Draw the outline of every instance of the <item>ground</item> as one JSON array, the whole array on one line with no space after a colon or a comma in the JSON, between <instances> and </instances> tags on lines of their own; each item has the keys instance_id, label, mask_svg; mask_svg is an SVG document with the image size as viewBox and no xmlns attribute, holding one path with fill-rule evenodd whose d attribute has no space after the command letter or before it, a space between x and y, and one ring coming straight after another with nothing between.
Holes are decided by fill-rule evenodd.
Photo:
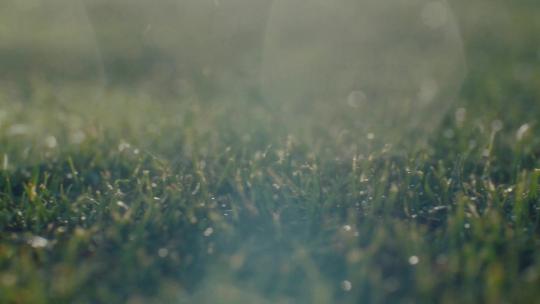
<instances>
[{"instance_id":1,"label":"ground","mask_svg":"<svg viewBox=\"0 0 540 304\"><path fill-rule=\"evenodd\" d=\"M538 42L540 6L534 1L521 0L511 4L500 1L455 2L464 38L468 69L461 91L440 125L428 135L398 133L403 140L389 144L382 136L355 129L357 116L346 103L335 107L334 119L314 108L306 114L287 113L261 102L257 94L247 94L248 98L220 97L218 88L195 82L188 96L174 97L174 92L156 96L120 82L105 87L81 80L54 87L39 77L21 81L0 94L0 303L240 303L537 303L540 279L540 93L540 46Z\"/></svg>"}]
</instances>

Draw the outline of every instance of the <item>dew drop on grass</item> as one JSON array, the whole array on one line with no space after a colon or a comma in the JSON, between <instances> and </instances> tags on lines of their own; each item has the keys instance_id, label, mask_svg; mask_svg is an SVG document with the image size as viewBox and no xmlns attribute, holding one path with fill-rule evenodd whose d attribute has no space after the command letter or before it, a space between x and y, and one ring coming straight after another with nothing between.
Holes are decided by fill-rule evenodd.
<instances>
[{"instance_id":1,"label":"dew drop on grass","mask_svg":"<svg viewBox=\"0 0 540 304\"><path fill-rule=\"evenodd\" d=\"M118 149L119 150L117 151L122 152L125 150L130 148L132 146L128 143L123 141L119 144Z\"/></svg>"},{"instance_id":2,"label":"dew drop on grass","mask_svg":"<svg viewBox=\"0 0 540 304\"><path fill-rule=\"evenodd\" d=\"M212 235L214 231L212 227L208 227L203 233L204 236L207 237L211 236Z\"/></svg>"},{"instance_id":3,"label":"dew drop on grass","mask_svg":"<svg viewBox=\"0 0 540 304\"><path fill-rule=\"evenodd\" d=\"M126 209L130 209L129 208L125 203L121 201L117 201L116 205L117 203L117 207L118 206L122 208L128 210Z\"/></svg>"},{"instance_id":4,"label":"dew drop on grass","mask_svg":"<svg viewBox=\"0 0 540 304\"><path fill-rule=\"evenodd\" d=\"M3 170L7 170L9 166L9 158L7 154L5 154L3 155L2 168Z\"/></svg>"},{"instance_id":5,"label":"dew drop on grass","mask_svg":"<svg viewBox=\"0 0 540 304\"><path fill-rule=\"evenodd\" d=\"M200 188L200 183L197 183L196 187L195 188L192 192L191 194L194 195L196 195L198 192Z\"/></svg>"},{"instance_id":6,"label":"dew drop on grass","mask_svg":"<svg viewBox=\"0 0 540 304\"><path fill-rule=\"evenodd\" d=\"M446 206L436 206L434 207L430 210L427 212L431 213L435 213L446 210L449 208Z\"/></svg>"},{"instance_id":7,"label":"dew drop on grass","mask_svg":"<svg viewBox=\"0 0 540 304\"><path fill-rule=\"evenodd\" d=\"M47 148L48 148L52 149L57 147L58 143L56 137L52 136L47 136L44 141Z\"/></svg>"},{"instance_id":8,"label":"dew drop on grass","mask_svg":"<svg viewBox=\"0 0 540 304\"><path fill-rule=\"evenodd\" d=\"M517 141L522 141L527 134L530 129L530 125L528 124L523 124L518 130L516 133L516 137Z\"/></svg>"},{"instance_id":9,"label":"dew drop on grass","mask_svg":"<svg viewBox=\"0 0 540 304\"><path fill-rule=\"evenodd\" d=\"M169 252L167 248L160 248L158 251L158 256L161 258L166 258L168 256Z\"/></svg>"},{"instance_id":10,"label":"dew drop on grass","mask_svg":"<svg viewBox=\"0 0 540 304\"><path fill-rule=\"evenodd\" d=\"M367 97L365 93L357 90L358 91L352 91L347 98L347 104L352 108L358 108L362 106L366 103L367 99Z\"/></svg>"},{"instance_id":11,"label":"dew drop on grass","mask_svg":"<svg viewBox=\"0 0 540 304\"><path fill-rule=\"evenodd\" d=\"M420 261L419 257L415 255L414 255L410 257L409 257L408 261L410 265L417 265Z\"/></svg>"},{"instance_id":12,"label":"dew drop on grass","mask_svg":"<svg viewBox=\"0 0 540 304\"><path fill-rule=\"evenodd\" d=\"M48 240L42 237L38 236L32 236L28 241L28 243L31 247L36 248L43 248L47 246L49 242Z\"/></svg>"},{"instance_id":13,"label":"dew drop on grass","mask_svg":"<svg viewBox=\"0 0 540 304\"><path fill-rule=\"evenodd\" d=\"M341 288L345 291L347 292L351 290L352 288L352 283L350 281L346 280L345 280L341 282Z\"/></svg>"}]
</instances>

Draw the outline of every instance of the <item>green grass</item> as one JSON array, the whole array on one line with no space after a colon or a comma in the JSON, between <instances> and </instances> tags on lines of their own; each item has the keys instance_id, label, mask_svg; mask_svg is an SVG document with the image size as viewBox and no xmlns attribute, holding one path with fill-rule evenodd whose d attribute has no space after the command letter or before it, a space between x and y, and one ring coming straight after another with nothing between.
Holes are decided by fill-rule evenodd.
<instances>
[{"instance_id":1,"label":"green grass","mask_svg":"<svg viewBox=\"0 0 540 304\"><path fill-rule=\"evenodd\" d=\"M530 1L494 5L493 19L475 19L484 2L475 0L475 10L457 4L457 15L462 21L469 71L460 95L443 122L428 138L417 138L415 134L378 134L372 139L354 122L357 114L344 104L331 111L314 108L307 114L283 113L252 96L248 98L214 97L207 100L197 96L161 100L121 84L96 93L91 84L69 82L60 90L39 80L24 84L25 95L3 90L0 100L0 303L475 303L535 303L540 296L540 205L540 79L535 69L540 62L538 45L533 45L540 27L538 5ZM393 136L405 139L389 143L384 139Z\"/></svg>"}]
</instances>

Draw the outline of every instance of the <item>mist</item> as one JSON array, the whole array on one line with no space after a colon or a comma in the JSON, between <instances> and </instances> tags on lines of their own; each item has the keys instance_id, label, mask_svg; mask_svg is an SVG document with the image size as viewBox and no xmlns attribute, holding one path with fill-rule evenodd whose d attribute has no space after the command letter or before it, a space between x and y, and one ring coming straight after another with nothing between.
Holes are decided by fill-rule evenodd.
<instances>
[{"instance_id":1,"label":"mist","mask_svg":"<svg viewBox=\"0 0 540 304\"><path fill-rule=\"evenodd\" d=\"M49 1L30 0L21 4L15 1L3 2L3 27L16 29L3 38L5 49L32 49L32 53L18 55L20 59L1 63L20 74L34 75L36 69L48 74L47 78L78 79L99 79L110 85L125 85L185 96L196 95L206 100L225 94L244 95L255 92L274 103L285 103L297 108L316 103L349 103L354 109L368 103L370 110L382 109L385 113L400 105L407 104L407 113L413 113L433 106L433 101L457 92L465 71L464 57L459 29L451 8L445 1L372 1L311 1L213 0L105 1L101 0ZM38 64L29 64L26 57L35 58ZM18 16L16 21L6 16ZM32 20L22 25L20 20Z\"/></svg>"}]
</instances>

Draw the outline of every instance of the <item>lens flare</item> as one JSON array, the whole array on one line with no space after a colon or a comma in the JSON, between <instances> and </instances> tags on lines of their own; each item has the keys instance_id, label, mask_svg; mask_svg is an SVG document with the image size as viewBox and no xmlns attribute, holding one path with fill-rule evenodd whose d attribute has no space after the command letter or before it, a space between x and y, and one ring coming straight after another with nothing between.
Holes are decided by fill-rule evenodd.
<instances>
[{"instance_id":1,"label":"lens flare","mask_svg":"<svg viewBox=\"0 0 540 304\"><path fill-rule=\"evenodd\" d=\"M432 130L446 112L464 77L465 65L462 42L451 8L445 1L417 0L413 1L393 0L384 1L366 0L359 1L343 0L332 1L314 0L300 0L296 1L276 0L271 11L266 35L262 77L265 96L273 102L291 103L287 111L302 111L309 107L330 116L333 110L347 104L365 127L371 129L391 130L393 135L398 130L415 129Z\"/></svg>"}]
</instances>

